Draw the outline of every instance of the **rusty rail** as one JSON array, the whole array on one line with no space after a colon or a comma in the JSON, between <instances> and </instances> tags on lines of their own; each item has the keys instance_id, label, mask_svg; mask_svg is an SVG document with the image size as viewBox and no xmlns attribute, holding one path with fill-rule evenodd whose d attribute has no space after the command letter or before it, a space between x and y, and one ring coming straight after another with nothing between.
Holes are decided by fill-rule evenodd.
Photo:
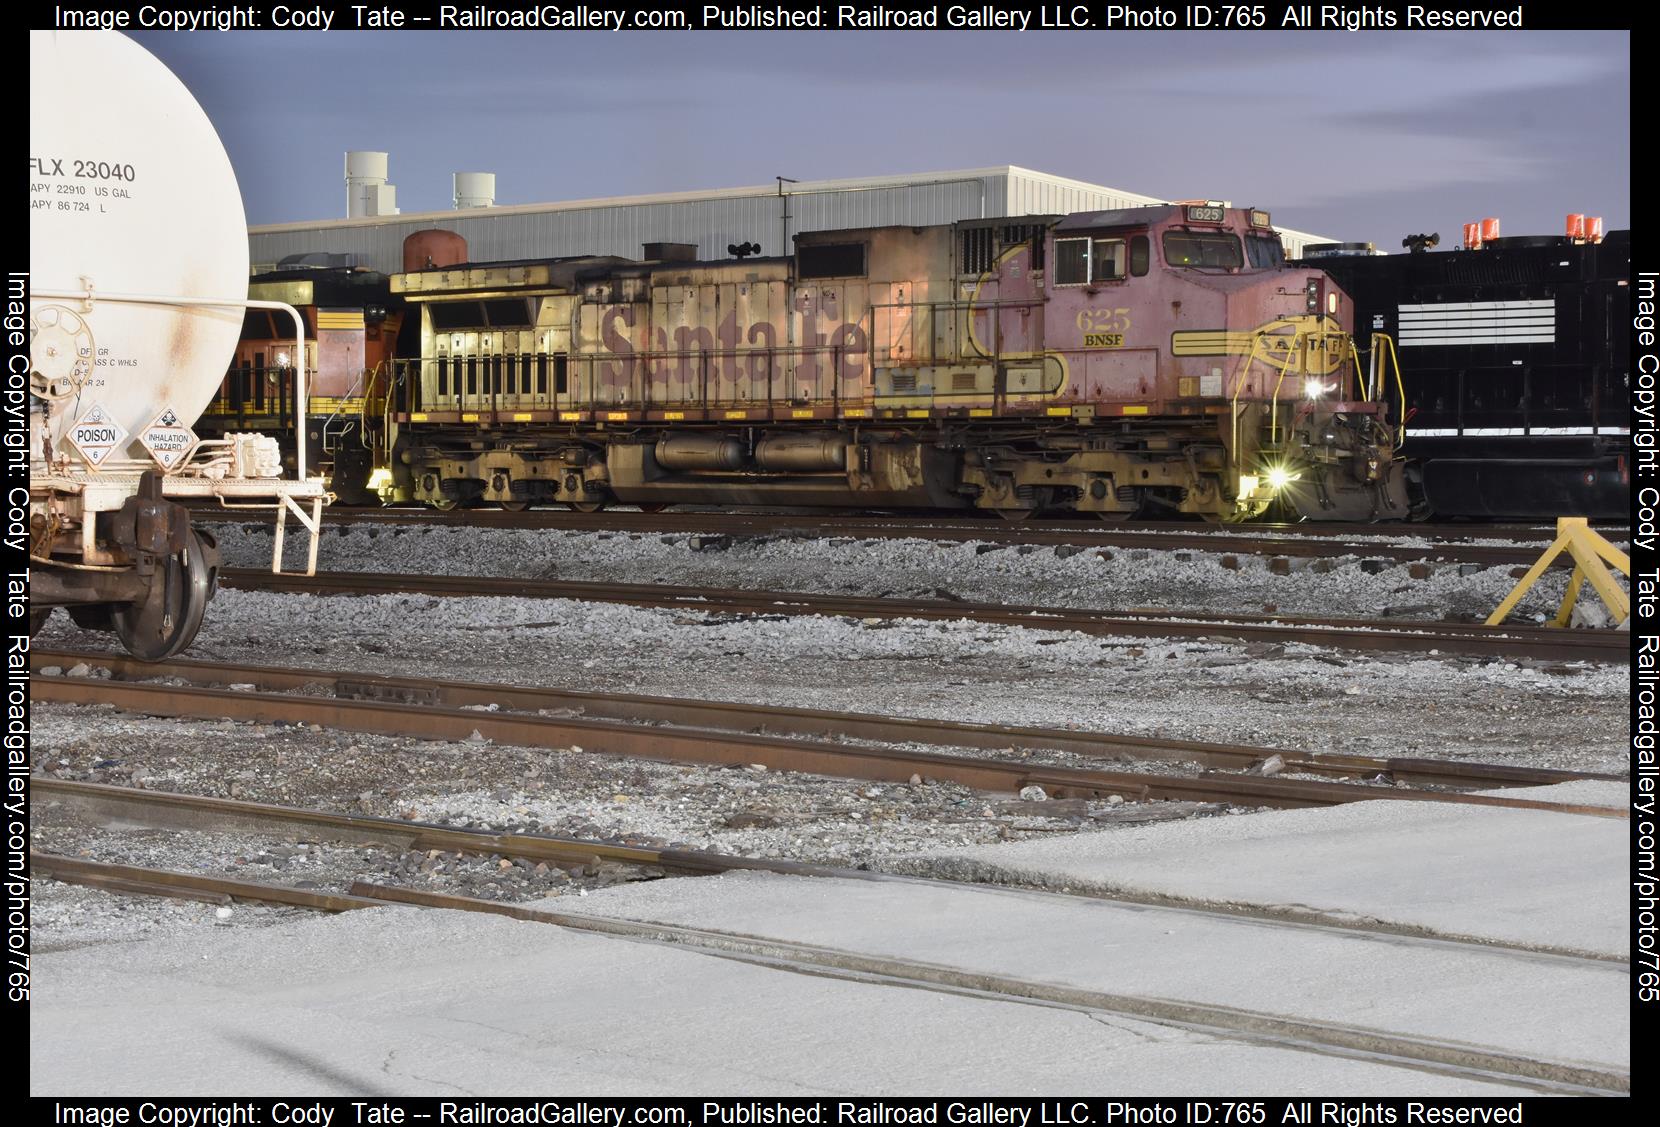
<instances>
[{"instance_id":1,"label":"rusty rail","mask_svg":"<svg viewBox=\"0 0 1660 1127\"><path fill-rule=\"evenodd\" d=\"M519 713L561 709L587 718L802 737L853 739L1009 751L1049 751L1114 760L1129 756L1143 760L1196 764L1223 770L1245 770L1279 754L1286 772L1340 778L1387 776L1389 781L1467 789L1546 785L1582 779L1623 781L1620 775L1486 763L1309 752L1086 730L1025 727L628 694L582 692L546 687L393 676L304 667L286 668L177 659L160 663L144 662L121 653L34 648L30 666L68 668L81 664L109 670L113 677L126 680L175 679L206 687L250 684L264 691L283 692L322 685L331 686L337 698L437 705L454 708L492 704Z\"/></svg>"},{"instance_id":2,"label":"rusty rail","mask_svg":"<svg viewBox=\"0 0 1660 1127\"><path fill-rule=\"evenodd\" d=\"M402 703L388 703L39 675L30 680L34 700L105 705L149 715L317 724L340 730L461 741L475 734L500 744L555 749L581 747L585 753L734 766L760 763L771 769L899 783L916 773L982 790L1013 792L1035 784L1053 796L1105 799L1115 795L1131 801L1166 799L1291 808L1334 805L1366 800L1446 802L1604 817L1627 817L1626 810L1512 797L1213 773L1194 777L1058 766L932 753L901 748L870 747L772 735L579 718L549 717Z\"/></svg>"},{"instance_id":3,"label":"rusty rail","mask_svg":"<svg viewBox=\"0 0 1660 1127\"><path fill-rule=\"evenodd\" d=\"M1511 526L1313 523L1279 525L1223 526L1173 526L1168 522L1125 522L1109 525L1062 519L1034 519L1017 525L962 517L700 512L647 513L628 511L585 513L554 509L520 511L481 509L442 511L415 508L357 509L331 508L331 524L450 526L592 532L720 534L742 537L851 537L861 539L921 539L935 542L1160 550L1333 559L1349 556L1401 564L1415 562L1472 563L1484 566L1527 566L1550 539L1551 530ZM237 519L206 509L197 519L218 523ZM1429 546L1391 542L1390 537L1444 540ZM1517 546L1467 543L1472 539L1517 541ZM1628 534L1628 530L1609 528L1610 537Z\"/></svg>"},{"instance_id":4,"label":"rusty rail","mask_svg":"<svg viewBox=\"0 0 1660 1127\"><path fill-rule=\"evenodd\" d=\"M1418 652L1427 651L1497 657L1624 662L1629 654L1629 636L1616 631L1575 631L1384 620L1300 617L1133 608L1111 611L934 600L890 599L829 594L631 584L358 572L328 572L310 576L275 574L254 569L226 569L219 572L221 585L242 589L305 594L375 594L399 592L441 596L508 597L593 601L686 611L956 621L1111 636L1200 638L1309 644L1365 651Z\"/></svg>"}]
</instances>

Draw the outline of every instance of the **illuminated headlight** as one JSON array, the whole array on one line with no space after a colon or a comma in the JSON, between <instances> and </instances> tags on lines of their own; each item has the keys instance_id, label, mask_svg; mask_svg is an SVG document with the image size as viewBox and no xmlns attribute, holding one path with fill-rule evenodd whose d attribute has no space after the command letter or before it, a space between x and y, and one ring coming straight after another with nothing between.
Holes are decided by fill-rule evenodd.
<instances>
[{"instance_id":1,"label":"illuminated headlight","mask_svg":"<svg viewBox=\"0 0 1660 1127\"><path fill-rule=\"evenodd\" d=\"M1320 399L1328 390L1327 385L1318 377L1309 377L1304 380L1303 389L1304 397L1311 400Z\"/></svg>"},{"instance_id":2,"label":"illuminated headlight","mask_svg":"<svg viewBox=\"0 0 1660 1127\"><path fill-rule=\"evenodd\" d=\"M1240 475L1237 497L1241 500L1247 500L1255 494L1259 486L1259 479L1257 475Z\"/></svg>"},{"instance_id":3,"label":"illuminated headlight","mask_svg":"<svg viewBox=\"0 0 1660 1127\"><path fill-rule=\"evenodd\" d=\"M1297 479L1297 475L1290 472L1282 466L1275 466L1268 469L1266 475L1266 481L1271 492L1277 492L1281 490L1292 481Z\"/></svg>"},{"instance_id":4,"label":"illuminated headlight","mask_svg":"<svg viewBox=\"0 0 1660 1127\"><path fill-rule=\"evenodd\" d=\"M276 356L276 363L279 368L286 368L290 366L291 356L286 352L279 352Z\"/></svg>"},{"instance_id":5,"label":"illuminated headlight","mask_svg":"<svg viewBox=\"0 0 1660 1127\"><path fill-rule=\"evenodd\" d=\"M388 489L392 486L393 480L389 469L381 467L373 470L368 481L368 488L373 491L378 492Z\"/></svg>"}]
</instances>

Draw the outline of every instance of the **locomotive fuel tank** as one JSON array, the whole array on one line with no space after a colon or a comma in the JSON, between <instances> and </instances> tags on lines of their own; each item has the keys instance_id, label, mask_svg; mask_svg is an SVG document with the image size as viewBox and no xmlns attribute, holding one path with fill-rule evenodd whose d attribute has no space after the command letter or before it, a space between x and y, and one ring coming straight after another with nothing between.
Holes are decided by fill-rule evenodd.
<instances>
[{"instance_id":1,"label":"locomotive fuel tank","mask_svg":"<svg viewBox=\"0 0 1660 1127\"><path fill-rule=\"evenodd\" d=\"M778 472L817 473L844 471L846 467L847 437L839 433L777 433L766 436L756 444L755 463L763 470Z\"/></svg>"}]
</instances>

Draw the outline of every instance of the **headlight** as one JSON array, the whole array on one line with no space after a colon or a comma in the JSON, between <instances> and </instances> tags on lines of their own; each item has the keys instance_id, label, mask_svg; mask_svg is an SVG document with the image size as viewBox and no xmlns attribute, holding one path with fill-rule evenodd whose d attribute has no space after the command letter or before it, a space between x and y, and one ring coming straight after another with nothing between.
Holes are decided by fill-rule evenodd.
<instances>
[{"instance_id":1,"label":"headlight","mask_svg":"<svg viewBox=\"0 0 1660 1127\"><path fill-rule=\"evenodd\" d=\"M1266 478L1270 491L1277 492L1281 490L1292 481L1296 480L1299 475L1293 474L1282 466L1274 466L1267 469Z\"/></svg>"},{"instance_id":2,"label":"headlight","mask_svg":"<svg viewBox=\"0 0 1660 1127\"><path fill-rule=\"evenodd\" d=\"M1256 493L1259 485L1259 478L1255 475L1240 475L1237 495L1240 500L1248 499Z\"/></svg>"},{"instance_id":3,"label":"headlight","mask_svg":"<svg viewBox=\"0 0 1660 1127\"><path fill-rule=\"evenodd\" d=\"M1311 400L1319 399L1326 393L1327 388L1323 380L1318 377L1309 377L1304 380L1303 389L1304 397Z\"/></svg>"}]
</instances>

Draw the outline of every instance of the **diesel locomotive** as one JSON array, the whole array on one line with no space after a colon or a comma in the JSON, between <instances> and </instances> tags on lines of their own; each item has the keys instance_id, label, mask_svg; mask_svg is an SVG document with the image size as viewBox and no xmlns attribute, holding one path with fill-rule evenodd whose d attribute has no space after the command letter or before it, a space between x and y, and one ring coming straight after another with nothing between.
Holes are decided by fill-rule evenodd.
<instances>
[{"instance_id":1,"label":"diesel locomotive","mask_svg":"<svg viewBox=\"0 0 1660 1127\"><path fill-rule=\"evenodd\" d=\"M1365 347L1376 332L1397 342L1406 391L1405 435L1410 487L1419 508L1441 516L1550 518L1571 513L1607 520L1629 515L1630 231L1618 229L1599 241L1576 234L1469 240L1463 249L1387 255L1329 253L1305 261L1333 277L1354 300L1359 339Z\"/></svg>"},{"instance_id":2,"label":"diesel locomotive","mask_svg":"<svg viewBox=\"0 0 1660 1127\"><path fill-rule=\"evenodd\" d=\"M385 463L385 410L402 315L402 303L391 296L387 275L345 263L297 261L279 264L277 269L254 274L247 283L251 298L284 303L300 312L305 334L304 366L310 374L305 421L307 463L328 473L330 489L341 504L360 505L375 499L368 485L374 466ZM239 431L255 430L278 439L292 468L297 424L294 400L295 330L285 317L259 308L247 310L233 360L217 393L195 425L198 433L211 439Z\"/></svg>"},{"instance_id":3,"label":"diesel locomotive","mask_svg":"<svg viewBox=\"0 0 1660 1127\"><path fill-rule=\"evenodd\" d=\"M390 288L419 332L419 354L398 362L387 407L389 499L425 501L443 508L488 501L512 508L554 501L589 510L613 501L652 507L678 503L986 509L1015 520L1040 510L1090 512L1106 519L1168 512L1228 521L1258 516L1275 503L1315 521L1401 517L1408 512L1399 446L1399 379L1355 343L1352 300L1324 270L1288 264L1267 213L1206 202L1098 212L800 234L790 256L697 262L694 247L650 243L641 260L607 257L433 265L392 275Z\"/></svg>"}]
</instances>

